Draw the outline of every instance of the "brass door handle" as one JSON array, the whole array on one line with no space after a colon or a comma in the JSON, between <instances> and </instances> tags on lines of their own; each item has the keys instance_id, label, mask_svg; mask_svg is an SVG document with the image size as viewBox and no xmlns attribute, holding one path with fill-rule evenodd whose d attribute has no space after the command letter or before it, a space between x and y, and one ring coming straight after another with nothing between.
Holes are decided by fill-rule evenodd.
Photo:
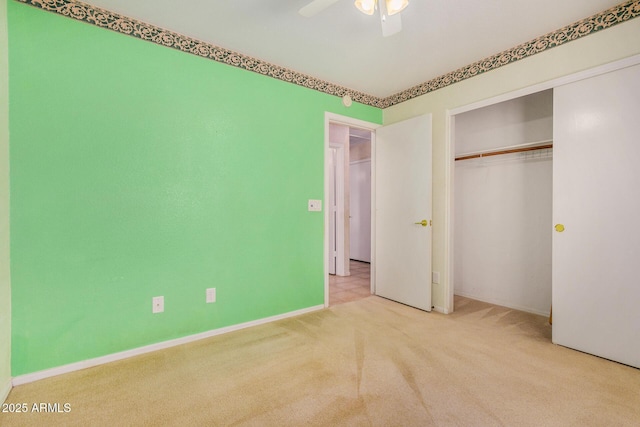
<instances>
[{"instance_id":1,"label":"brass door handle","mask_svg":"<svg viewBox=\"0 0 640 427\"><path fill-rule=\"evenodd\" d=\"M423 220L419 222L413 223L417 225L423 225L421 226L425 227L429 225L429 220L428 222L425 218L425 220Z\"/></svg>"},{"instance_id":2,"label":"brass door handle","mask_svg":"<svg viewBox=\"0 0 640 427\"><path fill-rule=\"evenodd\" d=\"M554 227L557 232L562 232L566 229L565 228L563 224L556 224L555 227Z\"/></svg>"}]
</instances>

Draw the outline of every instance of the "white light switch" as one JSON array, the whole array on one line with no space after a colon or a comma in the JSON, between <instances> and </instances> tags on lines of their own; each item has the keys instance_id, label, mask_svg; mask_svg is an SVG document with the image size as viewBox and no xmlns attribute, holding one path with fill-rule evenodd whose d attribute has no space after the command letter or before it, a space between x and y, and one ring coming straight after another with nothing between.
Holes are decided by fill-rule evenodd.
<instances>
[{"instance_id":1,"label":"white light switch","mask_svg":"<svg viewBox=\"0 0 640 427\"><path fill-rule=\"evenodd\" d=\"M440 273L438 272L432 272L432 283L435 284L439 284L440 282Z\"/></svg>"},{"instance_id":2,"label":"white light switch","mask_svg":"<svg viewBox=\"0 0 640 427\"><path fill-rule=\"evenodd\" d=\"M152 313L160 313L164 311L164 297L162 296L152 297Z\"/></svg>"},{"instance_id":3,"label":"white light switch","mask_svg":"<svg viewBox=\"0 0 640 427\"><path fill-rule=\"evenodd\" d=\"M309 200L308 203L308 211L321 211L322 209L322 201L320 200Z\"/></svg>"}]
</instances>

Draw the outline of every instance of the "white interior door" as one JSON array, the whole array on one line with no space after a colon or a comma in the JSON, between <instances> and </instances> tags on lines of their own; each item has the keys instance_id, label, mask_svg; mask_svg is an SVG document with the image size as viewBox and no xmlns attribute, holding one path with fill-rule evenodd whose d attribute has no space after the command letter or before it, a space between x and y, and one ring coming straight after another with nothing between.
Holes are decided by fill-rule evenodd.
<instances>
[{"instance_id":1,"label":"white interior door","mask_svg":"<svg viewBox=\"0 0 640 427\"><path fill-rule=\"evenodd\" d=\"M376 129L375 160L375 290L377 295L428 311L431 311L431 250L432 172L431 115L424 115L388 126ZM415 224L424 220L428 225Z\"/></svg>"},{"instance_id":2,"label":"white interior door","mask_svg":"<svg viewBox=\"0 0 640 427\"><path fill-rule=\"evenodd\" d=\"M553 208L554 224L563 224L564 232L553 231L553 342L640 368L640 282L637 268L640 251L640 171L638 164L640 153L637 124L640 113L640 64L556 88L554 92L554 121Z\"/></svg>"},{"instance_id":3,"label":"white interior door","mask_svg":"<svg viewBox=\"0 0 640 427\"><path fill-rule=\"evenodd\" d=\"M354 162L350 164L350 172L349 176L350 188L350 258L357 261L371 262L371 160Z\"/></svg>"}]
</instances>

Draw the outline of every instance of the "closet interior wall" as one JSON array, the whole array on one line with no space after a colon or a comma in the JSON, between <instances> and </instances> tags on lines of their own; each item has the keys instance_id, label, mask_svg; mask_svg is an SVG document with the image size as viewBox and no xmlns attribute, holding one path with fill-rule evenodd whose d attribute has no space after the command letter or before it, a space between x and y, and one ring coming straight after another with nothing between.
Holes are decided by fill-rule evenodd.
<instances>
[{"instance_id":1,"label":"closet interior wall","mask_svg":"<svg viewBox=\"0 0 640 427\"><path fill-rule=\"evenodd\" d=\"M454 294L547 316L551 306L552 191L552 148L455 161L454 187ZM454 141L456 158L475 153L497 151L533 144L548 145L552 143L553 127L553 90L548 90L466 112L454 116Z\"/></svg>"}]
</instances>

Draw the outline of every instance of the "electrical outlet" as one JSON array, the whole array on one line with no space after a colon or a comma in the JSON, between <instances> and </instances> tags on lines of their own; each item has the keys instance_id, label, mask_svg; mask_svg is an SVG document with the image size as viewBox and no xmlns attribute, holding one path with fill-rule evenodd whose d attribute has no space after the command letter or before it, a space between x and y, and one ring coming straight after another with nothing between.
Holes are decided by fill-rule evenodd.
<instances>
[{"instance_id":1,"label":"electrical outlet","mask_svg":"<svg viewBox=\"0 0 640 427\"><path fill-rule=\"evenodd\" d=\"M164 311L164 297L162 296L152 297L152 313L160 313Z\"/></svg>"},{"instance_id":2,"label":"electrical outlet","mask_svg":"<svg viewBox=\"0 0 640 427\"><path fill-rule=\"evenodd\" d=\"M216 302L216 288L207 288L206 291L206 303L212 303Z\"/></svg>"},{"instance_id":3,"label":"electrical outlet","mask_svg":"<svg viewBox=\"0 0 640 427\"><path fill-rule=\"evenodd\" d=\"M308 211L321 211L322 209L322 201L320 200L310 200L312 199L308 200Z\"/></svg>"}]
</instances>

